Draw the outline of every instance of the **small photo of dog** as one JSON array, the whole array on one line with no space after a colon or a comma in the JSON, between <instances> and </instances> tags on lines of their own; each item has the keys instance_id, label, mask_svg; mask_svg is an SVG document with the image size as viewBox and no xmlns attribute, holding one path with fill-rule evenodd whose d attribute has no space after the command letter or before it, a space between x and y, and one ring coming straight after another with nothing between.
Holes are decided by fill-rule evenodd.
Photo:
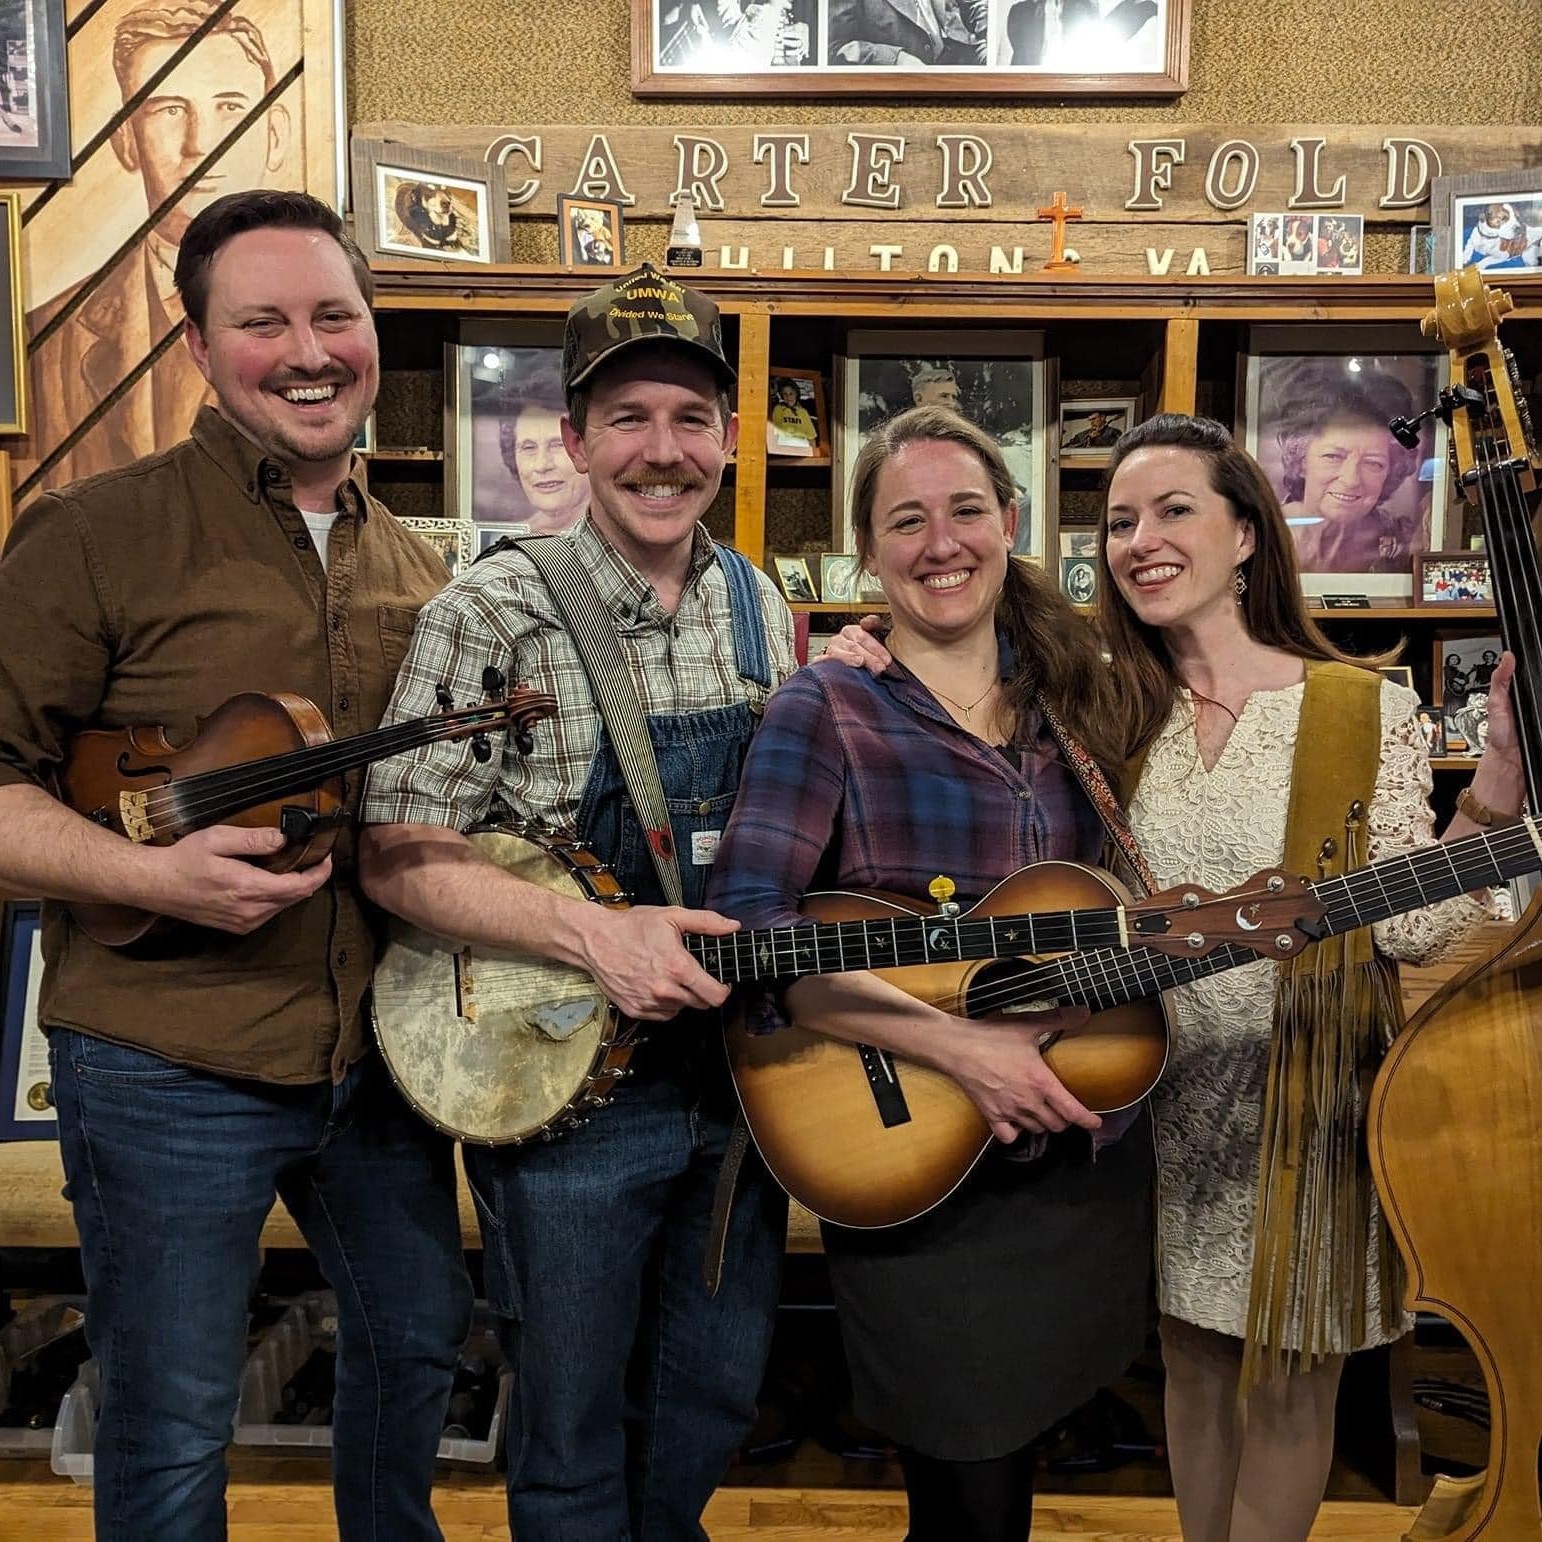
<instances>
[{"instance_id":1,"label":"small photo of dog","mask_svg":"<svg viewBox=\"0 0 1542 1542\"><path fill-rule=\"evenodd\" d=\"M379 183L377 205L379 213L379 249L414 256L432 256L461 261L484 262L492 261L486 187L446 176L430 181L423 173L378 166Z\"/></svg>"}]
</instances>

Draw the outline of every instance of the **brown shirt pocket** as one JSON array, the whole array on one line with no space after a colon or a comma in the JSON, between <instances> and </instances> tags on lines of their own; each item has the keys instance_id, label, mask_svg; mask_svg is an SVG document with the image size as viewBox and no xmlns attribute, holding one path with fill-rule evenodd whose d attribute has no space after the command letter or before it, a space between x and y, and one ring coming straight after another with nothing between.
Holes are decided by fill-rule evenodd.
<instances>
[{"instance_id":1,"label":"brown shirt pocket","mask_svg":"<svg viewBox=\"0 0 1542 1542\"><path fill-rule=\"evenodd\" d=\"M415 609L381 604L378 609L378 628L387 682L387 696L405 658L412 637L417 613Z\"/></svg>"}]
</instances>

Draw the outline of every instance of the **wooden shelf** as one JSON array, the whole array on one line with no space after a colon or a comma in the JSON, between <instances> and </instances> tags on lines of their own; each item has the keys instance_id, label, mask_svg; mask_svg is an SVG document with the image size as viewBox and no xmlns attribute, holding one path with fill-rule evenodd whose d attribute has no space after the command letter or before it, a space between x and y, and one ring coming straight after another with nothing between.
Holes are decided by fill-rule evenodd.
<instances>
[{"instance_id":1,"label":"wooden shelf","mask_svg":"<svg viewBox=\"0 0 1542 1542\"><path fill-rule=\"evenodd\" d=\"M1433 771L1474 771L1478 763L1478 756L1454 756L1448 755L1431 757L1430 764Z\"/></svg>"},{"instance_id":2,"label":"wooden shelf","mask_svg":"<svg viewBox=\"0 0 1542 1542\"><path fill-rule=\"evenodd\" d=\"M820 468L829 469L832 465L832 459L829 455L801 456L791 456L768 453L767 459L768 467L772 469L803 468Z\"/></svg>"},{"instance_id":3,"label":"wooden shelf","mask_svg":"<svg viewBox=\"0 0 1542 1542\"><path fill-rule=\"evenodd\" d=\"M365 453L365 458L376 462L399 463L443 463L446 454L441 450L396 448L384 448Z\"/></svg>"},{"instance_id":4,"label":"wooden shelf","mask_svg":"<svg viewBox=\"0 0 1542 1542\"><path fill-rule=\"evenodd\" d=\"M789 609L795 613L822 614L849 614L886 613L890 608L888 601L874 601L855 602L789 602Z\"/></svg>"},{"instance_id":5,"label":"wooden shelf","mask_svg":"<svg viewBox=\"0 0 1542 1542\"><path fill-rule=\"evenodd\" d=\"M1416 620L1441 624L1479 622L1496 619L1497 613L1493 607L1468 607L1406 606L1359 608L1310 609L1308 613L1311 619L1318 622L1326 620L1347 622L1393 620L1401 621Z\"/></svg>"}]
</instances>

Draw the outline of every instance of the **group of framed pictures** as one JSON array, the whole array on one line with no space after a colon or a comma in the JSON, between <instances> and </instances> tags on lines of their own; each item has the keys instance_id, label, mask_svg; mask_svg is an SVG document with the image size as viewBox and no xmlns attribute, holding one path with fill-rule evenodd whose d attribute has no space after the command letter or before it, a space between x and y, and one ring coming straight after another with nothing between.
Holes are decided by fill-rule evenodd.
<instances>
[{"instance_id":1,"label":"group of framed pictures","mask_svg":"<svg viewBox=\"0 0 1542 1542\"><path fill-rule=\"evenodd\" d=\"M1356 276L1363 272L1364 217L1360 215L1335 212L1312 214L1277 211L1250 214L1247 253L1247 273L1262 276Z\"/></svg>"},{"instance_id":2,"label":"group of framed pictures","mask_svg":"<svg viewBox=\"0 0 1542 1542\"><path fill-rule=\"evenodd\" d=\"M1447 383L1447 356L1403 328L1294 326L1253 328L1239 368L1237 433L1282 500L1308 596L1358 595L1375 605L1481 606L1493 603L1485 555L1447 549L1448 465L1444 424L1425 422L1412 444L1399 443L1386 426L1393 417L1415 418ZM845 559L856 549L848 500L855 457L878 424L913 405L953 407L999 443L1015 486L1020 516L1014 554L1060 569L1061 585L1080 603L1091 603L1098 578L1089 532L1057 529L1059 471L1105 466L1113 443L1142 416L1138 395L1055 396L1056 362L1046 357L1043 332L1006 328L992 331L852 330L835 365L832 403L819 370L773 364L768 384L767 450L774 458L830 459L833 523L827 551L789 555L782 583L790 598L869 599ZM478 323L446 348L446 516L424 524L453 569L463 565L504 534L564 530L584 513L590 488L563 447L559 333L556 322Z\"/></svg>"},{"instance_id":3,"label":"group of framed pictures","mask_svg":"<svg viewBox=\"0 0 1542 1542\"><path fill-rule=\"evenodd\" d=\"M384 260L404 257L481 264L509 261L510 231L505 172L502 164L393 142L354 137L351 144L356 238L368 257ZM625 232L622 206L615 202L559 194L556 209L560 265L611 268L625 266Z\"/></svg>"},{"instance_id":4,"label":"group of framed pictures","mask_svg":"<svg viewBox=\"0 0 1542 1542\"><path fill-rule=\"evenodd\" d=\"M1434 639L1433 648L1431 701L1420 705L1418 718L1429 755L1479 758L1488 742L1488 701L1491 679L1503 652L1502 638L1497 634L1463 635L1440 633Z\"/></svg>"}]
</instances>

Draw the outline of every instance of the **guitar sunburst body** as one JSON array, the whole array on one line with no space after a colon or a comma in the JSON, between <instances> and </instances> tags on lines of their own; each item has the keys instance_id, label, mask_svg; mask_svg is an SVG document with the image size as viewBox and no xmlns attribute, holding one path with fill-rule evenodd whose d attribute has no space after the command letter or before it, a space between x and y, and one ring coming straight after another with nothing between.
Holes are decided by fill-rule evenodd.
<instances>
[{"instance_id":1,"label":"guitar sunburst body","mask_svg":"<svg viewBox=\"0 0 1542 1542\"><path fill-rule=\"evenodd\" d=\"M819 1217L854 1229L884 1227L913 1218L942 1202L967 1176L994 1139L982 1116L958 1085L939 1072L823 1035L796 1021L770 1034L749 1033L741 1022L728 1029L729 1055L741 1103L758 1148L777 1181ZM1079 1029L1062 1033L1045 1047L1045 1060L1071 1092L1096 1113L1128 1108L1155 1086L1167 1059L1168 1035L1165 1009L1159 995L1098 1011ZM1015 873L969 913L973 916L1103 907L1127 902L1127 892L1111 875L1070 863L1043 862ZM987 1016L992 994L1036 960L1025 957L877 970L873 972L912 996L960 1016ZM923 914L912 902L867 894L829 893L810 896L801 909L821 921L874 920Z\"/></svg>"}]
</instances>

